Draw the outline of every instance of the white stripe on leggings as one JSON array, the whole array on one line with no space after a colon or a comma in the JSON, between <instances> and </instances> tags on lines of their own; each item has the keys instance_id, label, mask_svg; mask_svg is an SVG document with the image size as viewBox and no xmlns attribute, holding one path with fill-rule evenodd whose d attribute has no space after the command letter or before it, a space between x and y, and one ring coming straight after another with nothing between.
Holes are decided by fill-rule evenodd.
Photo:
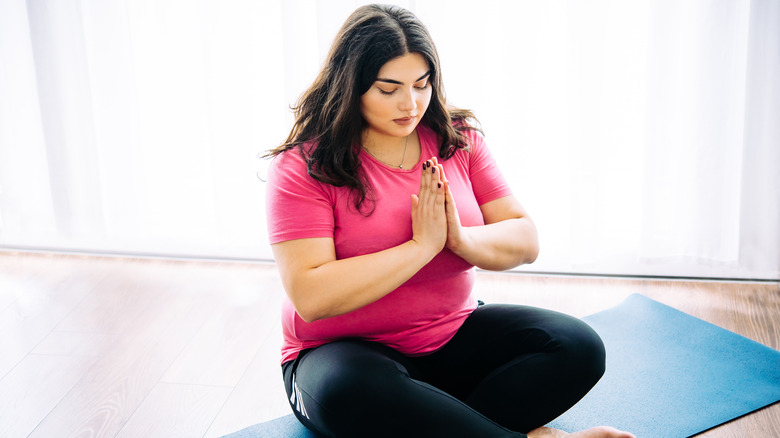
<instances>
[{"instance_id":1,"label":"white stripe on leggings","mask_svg":"<svg viewBox=\"0 0 780 438\"><path fill-rule=\"evenodd\" d=\"M292 393L290 399L291 404L295 406L296 410L302 415L308 419L310 419L307 412L302 399L301 394L296 382L295 378L295 374L293 372L292 379Z\"/></svg>"}]
</instances>

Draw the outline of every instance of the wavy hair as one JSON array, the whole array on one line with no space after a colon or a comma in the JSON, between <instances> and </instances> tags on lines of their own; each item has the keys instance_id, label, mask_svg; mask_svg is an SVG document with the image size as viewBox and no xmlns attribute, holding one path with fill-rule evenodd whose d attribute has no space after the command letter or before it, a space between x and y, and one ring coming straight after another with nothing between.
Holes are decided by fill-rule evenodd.
<instances>
[{"instance_id":1,"label":"wavy hair","mask_svg":"<svg viewBox=\"0 0 780 438\"><path fill-rule=\"evenodd\" d=\"M421 121L433 130L440 139L438 154L441 159L449 159L458 149L468 149L468 140L462 131L475 129L476 119L471 111L447 106L441 76L439 56L428 31L413 13L398 6L382 5L367 5L359 8L350 15L336 36L321 72L292 108L295 116L295 122L285 142L266 153L263 157L273 157L297 146L307 161L308 175L321 182L352 189L355 207L362 212L366 200L372 198L370 188L360 171L359 146L367 124L361 113L360 98L374 83L381 67L388 61L410 53L419 53L426 59L430 67L431 101ZM302 147L311 142L312 147ZM368 215L374 207L368 207Z\"/></svg>"}]
</instances>

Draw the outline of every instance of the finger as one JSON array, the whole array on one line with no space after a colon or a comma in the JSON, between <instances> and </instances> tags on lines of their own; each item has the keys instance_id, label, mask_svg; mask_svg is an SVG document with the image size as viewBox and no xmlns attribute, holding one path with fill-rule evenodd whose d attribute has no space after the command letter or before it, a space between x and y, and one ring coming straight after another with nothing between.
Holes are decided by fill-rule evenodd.
<instances>
[{"instance_id":1,"label":"finger","mask_svg":"<svg viewBox=\"0 0 780 438\"><path fill-rule=\"evenodd\" d=\"M444 182L446 196L445 201L445 205L448 214L456 214L457 209L455 204L454 197L451 190L449 182Z\"/></svg>"},{"instance_id":2,"label":"finger","mask_svg":"<svg viewBox=\"0 0 780 438\"><path fill-rule=\"evenodd\" d=\"M434 208L436 201L436 196L438 189L438 175L434 171L433 163L431 160L427 160L425 164L421 179L421 185L419 195L419 204L426 209L430 209Z\"/></svg>"},{"instance_id":3,"label":"finger","mask_svg":"<svg viewBox=\"0 0 780 438\"><path fill-rule=\"evenodd\" d=\"M433 157L429 160L430 164L430 173L431 183L432 189L436 189L441 188L441 171L437 161L436 157Z\"/></svg>"},{"instance_id":4,"label":"finger","mask_svg":"<svg viewBox=\"0 0 780 438\"><path fill-rule=\"evenodd\" d=\"M438 194L442 188L442 184L440 178L440 171L437 172L439 166L433 165L431 166L430 181L430 189L432 193Z\"/></svg>"},{"instance_id":5,"label":"finger","mask_svg":"<svg viewBox=\"0 0 780 438\"><path fill-rule=\"evenodd\" d=\"M443 182L447 183L448 181L445 174L443 165L442 164L438 164L439 174L439 176L442 181Z\"/></svg>"},{"instance_id":6,"label":"finger","mask_svg":"<svg viewBox=\"0 0 780 438\"><path fill-rule=\"evenodd\" d=\"M427 160L425 164L422 177L421 192L435 193L437 189L437 180L438 176L435 171L435 167L432 160Z\"/></svg>"},{"instance_id":7,"label":"finger","mask_svg":"<svg viewBox=\"0 0 780 438\"><path fill-rule=\"evenodd\" d=\"M445 201L446 203L446 191L443 183L439 181L436 184L436 192L435 201L436 207L444 209L446 206Z\"/></svg>"},{"instance_id":8,"label":"finger","mask_svg":"<svg viewBox=\"0 0 780 438\"><path fill-rule=\"evenodd\" d=\"M442 201L444 200L445 190L444 186L444 182L442 179L442 170L440 165L436 164L435 165L436 159L435 156L432 160L433 164L432 167L431 178L433 179L432 184L436 191L437 195L442 195Z\"/></svg>"},{"instance_id":9,"label":"finger","mask_svg":"<svg viewBox=\"0 0 780 438\"><path fill-rule=\"evenodd\" d=\"M420 190L418 194L418 206L428 212L435 212L439 201L437 198L440 192L443 194L443 187L439 177L440 173L432 158L423 162L420 186Z\"/></svg>"},{"instance_id":10,"label":"finger","mask_svg":"<svg viewBox=\"0 0 780 438\"><path fill-rule=\"evenodd\" d=\"M422 168L422 172L420 186L420 193L423 193L429 187L430 183L430 179L428 175L429 171L428 172L429 161L425 161L427 162L424 162Z\"/></svg>"}]
</instances>

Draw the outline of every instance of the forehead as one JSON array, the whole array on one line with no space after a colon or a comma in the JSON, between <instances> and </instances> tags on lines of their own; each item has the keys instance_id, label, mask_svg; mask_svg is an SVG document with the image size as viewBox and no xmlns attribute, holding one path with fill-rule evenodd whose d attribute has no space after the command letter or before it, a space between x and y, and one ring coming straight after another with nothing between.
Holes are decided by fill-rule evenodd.
<instances>
[{"instance_id":1,"label":"forehead","mask_svg":"<svg viewBox=\"0 0 780 438\"><path fill-rule=\"evenodd\" d=\"M425 57L418 53L409 53L393 59L385 63L380 69L377 76L379 78L392 79L406 83L417 81L423 75L431 69Z\"/></svg>"}]
</instances>

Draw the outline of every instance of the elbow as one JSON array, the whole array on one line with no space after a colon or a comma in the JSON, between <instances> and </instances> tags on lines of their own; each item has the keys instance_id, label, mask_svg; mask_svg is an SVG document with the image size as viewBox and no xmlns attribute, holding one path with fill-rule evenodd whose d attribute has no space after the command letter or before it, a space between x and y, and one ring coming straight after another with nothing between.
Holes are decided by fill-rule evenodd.
<instances>
[{"instance_id":1,"label":"elbow","mask_svg":"<svg viewBox=\"0 0 780 438\"><path fill-rule=\"evenodd\" d=\"M534 238L519 245L496 252L493 257L475 262L475 266L481 269L492 271L503 271L515 268L522 265L533 263L537 259L539 252L539 247L538 240Z\"/></svg>"},{"instance_id":2,"label":"elbow","mask_svg":"<svg viewBox=\"0 0 780 438\"><path fill-rule=\"evenodd\" d=\"M311 294L307 294L295 288L285 288L285 290L289 299L298 316L306 323L312 323L330 316L327 311L315 297Z\"/></svg>"},{"instance_id":3,"label":"elbow","mask_svg":"<svg viewBox=\"0 0 780 438\"><path fill-rule=\"evenodd\" d=\"M311 323L315 322L324 318L319 314L308 309L302 308L294 305L295 310L297 314L303 321L307 323Z\"/></svg>"},{"instance_id":4,"label":"elbow","mask_svg":"<svg viewBox=\"0 0 780 438\"><path fill-rule=\"evenodd\" d=\"M523 256L523 260L520 264L528 264L532 263L536 261L538 257L540 249L538 233L536 228L532 221L531 222L529 218L530 228L529 232L526 235L526 243L524 246Z\"/></svg>"},{"instance_id":5,"label":"elbow","mask_svg":"<svg viewBox=\"0 0 780 438\"><path fill-rule=\"evenodd\" d=\"M313 306L310 300L294 299L293 294L287 293L297 314L305 323L312 323L325 318L320 310Z\"/></svg>"},{"instance_id":6,"label":"elbow","mask_svg":"<svg viewBox=\"0 0 780 438\"><path fill-rule=\"evenodd\" d=\"M533 238L526 241L524 243L514 250L514 256L508 266L502 266L501 270L511 269L522 265L534 263L539 255L539 244L535 234L534 234Z\"/></svg>"},{"instance_id":7,"label":"elbow","mask_svg":"<svg viewBox=\"0 0 780 438\"><path fill-rule=\"evenodd\" d=\"M306 323L311 323L337 315L337 308L326 298L330 295L327 287L323 287L318 280L307 275L300 274L283 276L282 281L283 288L293 307L298 316Z\"/></svg>"},{"instance_id":8,"label":"elbow","mask_svg":"<svg viewBox=\"0 0 780 438\"><path fill-rule=\"evenodd\" d=\"M312 323L317 321L320 319L316 315L307 313L303 313L296 308L296 312L301 319L305 322L308 323Z\"/></svg>"},{"instance_id":9,"label":"elbow","mask_svg":"<svg viewBox=\"0 0 780 438\"><path fill-rule=\"evenodd\" d=\"M511 262L509 262L509 266L501 266L500 270L512 269L524 265L534 263L537 259L540 251L538 238L535 232L532 235L527 237L519 246L514 248L514 257L511 257Z\"/></svg>"},{"instance_id":10,"label":"elbow","mask_svg":"<svg viewBox=\"0 0 780 438\"><path fill-rule=\"evenodd\" d=\"M525 258L522 264L530 264L536 261L538 257L540 249L539 244L537 238L529 246L525 254Z\"/></svg>"}]
</instances>

